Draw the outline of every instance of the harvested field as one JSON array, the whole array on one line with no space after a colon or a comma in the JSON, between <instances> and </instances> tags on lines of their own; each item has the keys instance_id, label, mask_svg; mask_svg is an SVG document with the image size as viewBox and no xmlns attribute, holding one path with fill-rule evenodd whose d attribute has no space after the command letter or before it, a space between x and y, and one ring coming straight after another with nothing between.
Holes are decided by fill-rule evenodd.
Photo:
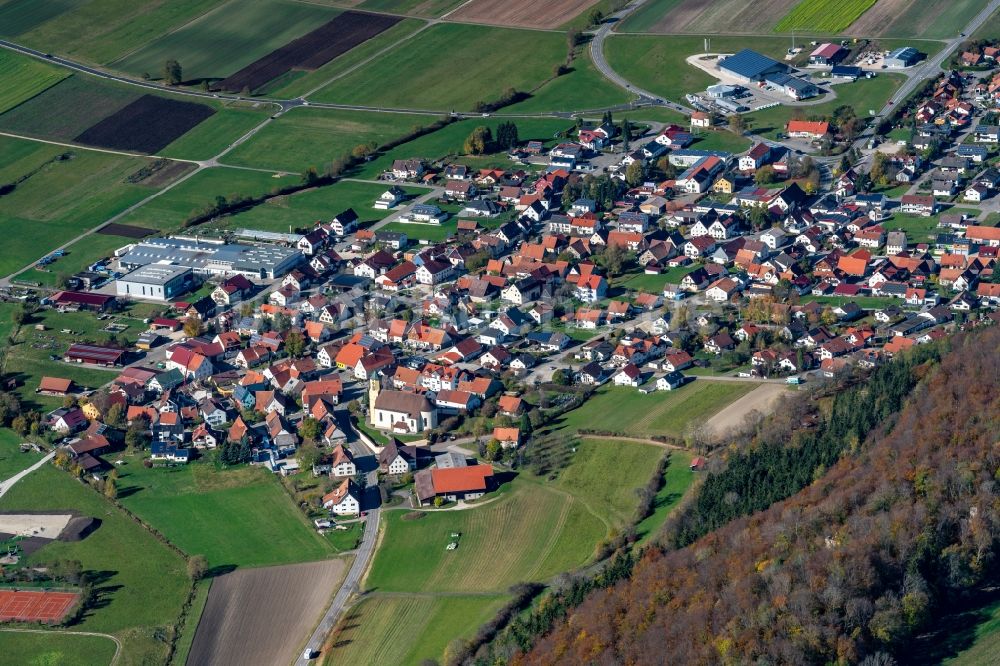
<instances>
[{"instance_id":1,"label":"harvested field","mask_svg":"<svg viewBox=\"0 0 1000 666\"><path fill-rule=\"evenodd\" d=\"M0 622L13 621L54 623L62 619L77 601L79 597L78 593L55 592L21 591L2 589L0 593Z\"/></svg>"},{"instance_id":2,"label":"harvested field","mask_svg":"<svg viewBox=\"0 0 1000 666\"><path fill-rule=\"evenodd\" d=\"M783 396L788 394L788 388L782 384L767 383L760 385L750 392L731 403L705 422L705 431L712 436L720 438L732 430L743 425L747 416L755 411L765 415L773 411Z\"/></svg>"},{"instance_id":3,"label":"harvested field","mask_svg":"<svg viewBox=\"0 0 1000 666\"><path fill-rule=\"evenodd\" d=\"M118 236L137 239L142 238L157 233L157 230L117 223L109 223L97 230L96 233L101 234Z\"/></svg>"},{"instance_id":4,"label":"harvested field","mask_svg":"<svg viewBox=\"0 0 1000 666\"><path fill-rule=\"evenodd\" d=\"M662 18L651 26L649 31L656 33L732 34L765 33L772 31L776 16L784 16L799 0L719 0L707 3L703 0L682 0L678 3L667 2L664 8L666 12Z\"/></svg>"},{"instance_id":5,"label":"harvested field","mask_svg":"<svg viewBox=\"0 0 1000 666\"><path fill-rule=\"evenodd\" d=\"M254 90L293 69L313 70L386 30L400 21L400 17L354 11L346 11L315 30L284 45L238 71L217 84L217 89L238 93L245 88Z\"/></svg>"},{"instance_id":6,"label":"harvested field","mask_svg":"<svg viewBox=\"0 0 1000 666\"><path fill-rule=\"evenodd\" d=\"M16 133L59 140L71 140L91 126L135 101L139 96L135 91L124 86L117 86L85 76L75 74L13 108L0 116L0 129Z\"/></svg>"},{"instance_id":7,"label":"harvested field","mask_svg":"<svg viewBox=\"0 0 1000 666\"><path fill-rule=\"evenodd\" d=\"M202 104L178 101L152 95L144 95L115 113L94 124L74 139L81 143L107 148L147 153L153 153L163 148L215 113L215 109Z\"/></svg>"},{"instance_id":8,"label":"harvested field","mask_svg":"<svg viewBox=\"0 0 1000 666\"><path fill-rule=\"evenodd\" d=\"M956 36L977 11L981 10L983 4L978 0L923 0L919 3L908 0L878 0L874 6L853 22L845 32L850 35L867 36L889 36L905 38L950 38Z\"/></svg>"},{"instance_id":9,"label":"harvested field","mask_svg":"<svg viewBox=\"0 0 1000 666\"><path fill-rule=\"evenodd\" d=\"M508 0L500 4L493 0L472 0L449 15L448 20L516 27L550 29L557 28L571 20L596 3L597 0L550 0L542 4L534 0Z\"/></svg>"},{"instance_id":10,"label":"harvested field","mask_svg":"<svg viewBox=\"0 0 1000 666\"><path fill-rule=\"evenodd\" d=\"M275 664L291 662L331 598L344 573L345 565L342 560L329 560L320 562L234 571L214 579L206 606L201 617L186 666L212 665Z\"/></svg>"}]
</instances>

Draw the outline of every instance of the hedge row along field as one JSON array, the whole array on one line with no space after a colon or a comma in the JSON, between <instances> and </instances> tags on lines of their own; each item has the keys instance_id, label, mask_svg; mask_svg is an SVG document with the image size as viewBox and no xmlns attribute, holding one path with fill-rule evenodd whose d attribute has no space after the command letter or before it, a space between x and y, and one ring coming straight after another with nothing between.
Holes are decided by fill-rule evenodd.
<instances>
[{"instance_id":1,"label":"hedge row along field","mask_svg":"<svg viewBox=\"0 0 1000 666\"><path fill-rule=\"evenodd\" d=\"M400 21L400 17L353 11L346 11L315 30L286 44L231 75L218 84L218 89L237 93L245 89L253 90L294 69L314 70L391 27Z\"/></svg>"},{"instance_id":2,"label":"hedge row along field","mask_svg":"<svg viewBox=\"0 0 1000 666\"><path fill-rule=\"evenodd\" d=\"M91 126L75 138L77 142L106 148L147 153L155 153L166 146L215 113L215 109L202 104L179 101L151 95L144 95L122 109Z\"/></svg>"},{"instance_id":3,"label":"hedge row along field","mask_svg":"<svg viewBox=\"0 0 1000 666\"><path fill-rule=\"evenodd\" d=\"M776 25L775 30L779 32L790 32L800 30L815 33L838 33L846 29L877 2L877 0L802 0Z\"/></svg>"}]
</instances>

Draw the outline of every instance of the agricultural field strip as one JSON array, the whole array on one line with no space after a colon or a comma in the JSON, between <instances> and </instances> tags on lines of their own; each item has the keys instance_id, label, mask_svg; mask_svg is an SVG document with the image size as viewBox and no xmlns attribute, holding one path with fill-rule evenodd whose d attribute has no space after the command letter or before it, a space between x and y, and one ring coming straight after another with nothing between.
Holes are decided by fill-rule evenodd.
<instances>
[{"instance_id":1,"label":"agricultural field strip","mask_svg":"<svg viewBox=\"0 0 1000 666\"><path fill-rule=\"evenodd\" d=\"M96 632L80 631L46 630L40 629L0 628L0 632L43 634L54 634L70 636L87 636L98 637L110 640L115 644L115 652L111 662L112 666L117 663L122 653L122 644L118 638L110 634Z\"/></svg>"}]
</instances>

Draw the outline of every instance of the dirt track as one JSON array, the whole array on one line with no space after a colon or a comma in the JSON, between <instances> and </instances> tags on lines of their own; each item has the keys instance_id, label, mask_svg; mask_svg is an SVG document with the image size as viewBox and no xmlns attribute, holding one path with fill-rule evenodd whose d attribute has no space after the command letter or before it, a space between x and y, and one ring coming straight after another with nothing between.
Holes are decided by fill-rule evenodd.
<instances>
[{"instance_id":1,"label":"dirt track","mask_svg":"<svg viewBox=\"0 0 1000 666\"><path fill-rule=\"evenodd\" d=\"M712 437L721 437L730 430L741 425L748 414L755 410L763 414L767 414L775 408L781 396L788 393L788 387L782 384L768 383L760 386L732 403L707 421L705 425L706 432Z\"/></svg>"},{"instance_id":2,"label":"dirt track","mask_svg":"<svg viewBox=\"0 0 1000 666\"><path fill-rule=\"evenodd\" d=\"M288 664L294 660L341 580L345 570L345 562L339 559L292 565L238 570L214 579L186 666L243 666L247 664Z\"/></svg>"},{"instance_id":3,"label":"dirt track","mask_svg":"<svg viewBox=\"0 0 1000 666\"><path fill-rule=\"evenodd\" d=\"M597 0L548 0L542 3L535 0L505 0L501 2L494 0L473 0L447 16L452 20L504 26L551 29L557 28L575 17L594 4Z\"/></svg>"}]
</instances>

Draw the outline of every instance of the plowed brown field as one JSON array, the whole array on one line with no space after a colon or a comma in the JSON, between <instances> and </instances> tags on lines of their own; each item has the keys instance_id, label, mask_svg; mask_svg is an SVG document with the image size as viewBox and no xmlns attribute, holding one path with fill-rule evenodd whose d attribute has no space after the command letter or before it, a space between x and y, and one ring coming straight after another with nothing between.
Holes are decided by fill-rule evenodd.
<instances>
[{"instance_id":1,"label":"plowed brown field","mask_svg":"<svg viewBox=\"0 0 1000 666\"><path fill-rule=\"evenodd\" d=\"M547 0L543 3L536 0L472 0L449 15L447 19L452 20L495 25L530 28L553 29L566 23L594 4L597 0Z\"/></svg>"},{"instance_id":2,"label":"plowed brown field","mask_svg":"<svg viewBox=\"0 0 1000 666\"><path fill-rule=\"evenodd\" d=\"M248 664L287 664L292 662L326 607L343 576L345 565L344 560L327 560L318 562L252 569L242 569L220 576L213 581L208 600L198 626L186 666L244 666Z\"/></svg>"},{"instance_id":3,"label":"plowed brown field","mask_svg":"<svg viewBox=\"0 0 1000 666\"><path fill-rule=\"evenodd\" d=\"M731 34L756 33L767 34L772 31L776 22L788 12L799 0L717 0L709 3L704 0L683 0L669 12L649 30L654 33Z\"/></svg>"}]
</instances>

